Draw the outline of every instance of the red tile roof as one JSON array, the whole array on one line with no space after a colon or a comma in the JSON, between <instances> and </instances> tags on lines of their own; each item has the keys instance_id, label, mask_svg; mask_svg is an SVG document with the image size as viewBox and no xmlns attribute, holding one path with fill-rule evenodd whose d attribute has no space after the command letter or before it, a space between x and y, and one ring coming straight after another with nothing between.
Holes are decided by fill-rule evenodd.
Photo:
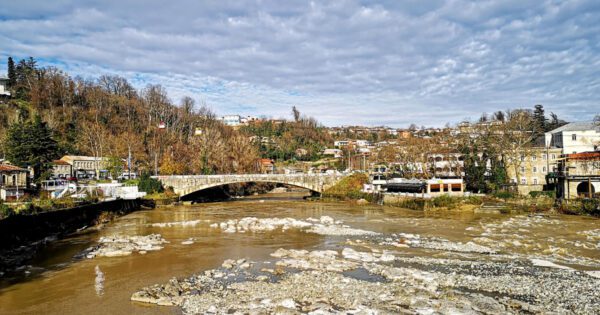
<instances>
[{"instance_id":1,"label":"red tile roof","mask_svg":"<svg viewBox=\"0 0 600 315\"><path fill-rule=\"evenodd\" d=\"M577 160L591 160L600 159L600 152L584 152L580 153L568 154L568 158L570 159Z\"/></svg>"},{"instance_id":2,"label":"red tile roof","mask_svg":"<svg viewBox=\"0 0 600 315\"><path fill-rule=\"evenodd\" d=\"M27 171L27 170L16 166L4 164L1 164L0 167L0 171Z\"/></svg>"}]
</instances>

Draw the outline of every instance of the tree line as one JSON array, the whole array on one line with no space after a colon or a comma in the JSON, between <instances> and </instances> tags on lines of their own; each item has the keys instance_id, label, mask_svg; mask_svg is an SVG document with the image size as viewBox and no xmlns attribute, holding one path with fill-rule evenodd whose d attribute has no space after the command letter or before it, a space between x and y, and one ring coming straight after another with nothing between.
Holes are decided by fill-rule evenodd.
<instances>
[{"instance_id":1,"label":"tree line","mask_svg":"<svg viewBox=\"0 0 600 315\"><path fill-rule=\"evenodd\" d=\"M24 167L30 166L36 169L36 178L47 176L51 161L65 154L101 157L114 157L118 161L131 153L134 165L145 171L152 172L157 169L164 174L186 174L239 173L256 171L256 159L260 156L257 146L249 142L246 134L227 127L217 120L214 113L204 104L197 105L191 97L183 97L178 104L172 102L163 86L150 84L142 89L135 89L124 77L105 75L91 79L71 76L56 67L40 67L34 58L23 59L16 63L9 57L8 62L8 87L14 97L0 104L0 153L17 165ZM33 132L43 133L42 129L48 133L43 137L33 136ZM40 148L44 148L43 154L36 154ZM29 146L33 141L38 144Z\"/></svg>"}]
</instances>

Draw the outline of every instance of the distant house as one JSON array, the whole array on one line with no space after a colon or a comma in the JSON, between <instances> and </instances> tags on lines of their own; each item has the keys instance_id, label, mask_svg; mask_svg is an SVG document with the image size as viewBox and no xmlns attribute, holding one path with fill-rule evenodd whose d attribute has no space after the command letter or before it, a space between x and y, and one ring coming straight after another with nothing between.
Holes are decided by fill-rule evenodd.
<instances>
[{"instance_id":1,"label":"distant house","mask_svg":"<svg viewBox=\"0 0 600 315\"><path fill-rule=\"evenodd\" d=\"M73 176L72 167L68 162L61 160L54 160L52 163L52 173L54 178L60 178L62 179L67 178Z\"/></svg>"},{"instance_id":2,"label":"distant house","mask_svg":"<svg viewBox=\"0 0 600 315\"><path fill-rule=\"evenodd\" d=\"M226 116L222 116L220 120L225 124L225 125L234 127L237 126L241 125L242 123L240 115L224 115Z\"/></svg>"},{"instance_id":3,"label":"distant house","mask_svg":"<svg viewBox=\"0 0 600 315\"><path fill-rule=\"evenodd\" d=\"M108 173L109 159L105 157L76 156L75 156L67 155L61 158L60 160L70 165L72 170L72 176L76 177L79 179L98 179L107 178L109 174Z\"/></svg>"},{"instance_id":4,"label":"distant house","mask_svg":"<svg viewBox=\"0 0 600 315\"><path fill-rule=\"evenodd\" d=\"M339 141L334 141L334 146L337 148L345 147L349 145L350 143L350 141L348 140L337 140Z\"/></svg>"},{"instance_id":5,"label":"distant house","mask_svg":"<svg viewBox=\"0 0 600 315\"><path fill-rule=\"evenodd\" d=\"M27 174L28 176L28 170L16 166L5 164L0 164L0 199L6 201L10 201L18 199L24 196L25 190L29 188L28 183Z\"/></svg>"},{"instance_id":6,"label":"distant house","mask_svg":"<svg viewBox=\"0 0 600 315\"><path fill-rule=\"evenodd\" d=\"M299 148L295 150L295 151L296 156L302 157L307 155L308 153L309 152L305 149L303 148Z\"/></svg>"},{"instance_id":7,"label":"distant house","mask_svg":"<svg viewBox=\"0 0 600 315\"><path fill-rule=\"evenodd\" d=\"M274 173L275 168L274 165L274 161L270 159L259 159L257 162L257 167L260 173L265 174L270 174Z\"/></svg>"},{"instance_id":8,"label":"distant house","mask_svg":"<svg viewBox=\"0 0 600 315\"><path fill-rule=\"evenodd\" d=\"M10 96L11 94L8 90L8 84L9 80L5 77L0 76L0 96Z\"/></svg>"},{"instance_id":9,"label":"distant house","mask_svg":"<svg viewBox=\"0 0 600 315\"><path fill-rule=\"evenodd\" d=\"M332 156L335 158L342 158L343 156L343 151L340 149L325 149L323 153L323 155L328 156Z\"/></svg>"}]
</instances>

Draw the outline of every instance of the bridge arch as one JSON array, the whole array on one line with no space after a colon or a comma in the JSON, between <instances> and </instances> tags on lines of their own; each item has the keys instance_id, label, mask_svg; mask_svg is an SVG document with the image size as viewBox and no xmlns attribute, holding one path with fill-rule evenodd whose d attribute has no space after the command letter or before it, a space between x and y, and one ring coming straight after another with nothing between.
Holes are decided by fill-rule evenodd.
<instances>
[{"instance_id":1,"label":"bridge arch","mask_svg":"<svg viewBox=\"0 0 600 315\"><path fill-rule=\"evenodd\" d=\"M228 185L236 184L253 183L262 183L279 184L296 187L306 189L312 194L320 194L320 192L316 191L312 188L305 185L295 184L285 182L263 181L238 181L240 182L235 182L212 184L204 186L198 188L198 190L192 191L184 195L180 195L180 197L183 201L187 197L202 191L214 188L221 187Z\"/></svg>"},{"instance_id":2,"label":"bridge arch","mask_svg":"<svg viewBox=\"0 0 600 315\"><path fill-rule=\"evenodd\" d=\"M316 193L321 193L326 189L334 185L345 176L338 174L233 174L231 175L186 175L156 176L152 177L162 182L163 186L168 187L173 187L174 192L181 196L185 196L200 191L211 188L232 184L255 182L259 183L262 182L282 184L304 188Z\"/></svg>"}]
</instances>

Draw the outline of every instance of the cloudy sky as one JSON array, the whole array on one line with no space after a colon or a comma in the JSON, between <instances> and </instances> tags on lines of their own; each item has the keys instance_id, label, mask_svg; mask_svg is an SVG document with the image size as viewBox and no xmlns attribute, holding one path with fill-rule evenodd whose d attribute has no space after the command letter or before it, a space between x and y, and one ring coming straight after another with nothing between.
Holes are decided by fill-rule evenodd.
<instances>
[{"instance_id":1,"label":"cloudy sky","mask_svg":"<svg viewBox=\"0 0 600 315\"><path fill-rule=\"evenodd\" d=\"M75 75L91 78L104 74L116 74L126 77L138 88L150 83L163 85L176 103L185 94L207 104L219 114L265 115L274 117L289 116L291 105L329 125L354 124L404 126L414 122L420 125L441 125L467 118L476 119L481 113L538 104L568 120L587 120L600 111L600 1L510 0L488 1L437 0L373 1L230 1L162 1L146 0L132 1L2 0L0 15L0 59L34 56L43 65L55 65Z\"/></svg>"}]
</instances>

